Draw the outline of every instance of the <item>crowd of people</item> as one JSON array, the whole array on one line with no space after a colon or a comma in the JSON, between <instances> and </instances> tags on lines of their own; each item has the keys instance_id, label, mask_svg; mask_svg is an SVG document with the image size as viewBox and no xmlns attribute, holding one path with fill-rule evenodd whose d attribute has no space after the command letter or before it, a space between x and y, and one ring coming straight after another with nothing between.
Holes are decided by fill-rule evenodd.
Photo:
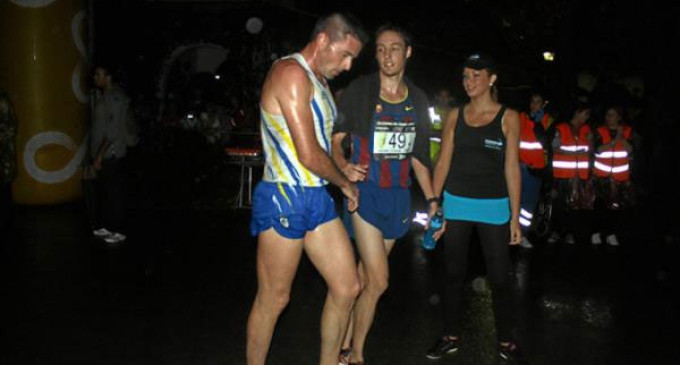
<instances>
[{"instance_id":1,"label":"crowd of people","mask_svg":"<svg viewBox=\"0 0 680 365\"><path fill-rule=\"evenodd\" d=\"M554 189L555 216L554 229L547 241L553 243L563 238L567 244L574 244L576 240L573 234L591 231L591 244L598 245L604 242L612 246L619 246L618 234L621 213L626 209L631 207L635 200L631 174L631 160L633 156L633 132L631 126L624 123L622 107L614 106L607 109L604 123L592 125L588 123L591 115L591 107L587 105L577 105L570 120L556 125L550 146L552 153L551 163ZM595 212L594 225L590 225L587 212Z\"/></svg>"},{"instance_id":2,"label":"crowd of people","mask_svg":"<svg viewBox=\"0 0 680 365\"><path fill-rule=\"evenodd\" d=\"M257 239L257 292L247 321L247 364L264 365L278 318L288 303L292 283L304 252L327 283L328 292L322 315L320 364L365 365L365 344L376 314L377 303L389 285L388 255L409 230L412 218L412 176L427 203L428 220L441 211L446 223L434 234L437 240L443 237L445 273L442 289L443 315L441 334L423 354L434 361L454 353L465 343L461 338L463 296L472 232L478 232L491 289L499 357L505 361L527 362L513 335L510 265L510 246L534 247L531 230L540 219L547 220L551 230L546 242L575 244L575 233L587 232L593 245L619 246L621 214L635 204L635 192L631 178L631 160L634 155L633 128L626 123L622 106L608 106L602 123L591 120L592 105L575 102L567 120L558 120L546 109L547 101L542 93L531 94L528 111L516 111L499 101L497 85L501 77L496 60L484 53L472 53L461 64L462 82L468 101L454 106L448 89L439 90L432 106L425 92L404 74L409 60L415 56L410 34L398 25L384 24L375 33L376 72L354 79L339 95L332 92L328 81L348 70L370 39L358 20L347 14L334 13L319 19L305 48L274 62L262 86L260 102L260 132L265 159L263 177L254 192L250 230ZM127 119L130 100L116 84L113 72L103 64L95 69L94 83L98 90L94 103L89 157L85 162L85 177L97 178L92 193L92 233L113 245L126 241L123 223L125 196L121 189L127 149L136 143L130 140ZM8 139L16 134L16 119L7 98L0 93L0 138ZM3 202L9 199L9 184L17 167L5 158L16 153L8 148L0 158ZM327 188L331 183L344 195L340 213ZM552 206L552 216L538 216L540 204Z\"/></svg>"},{"instance_id":3,"label":"crowd of people","mask_svg":"<svg viewBox=\"0 0 680 365\"><path fill-rule=\"evenodd\" d=\"M618 247L623 215L634 205L636 193L631 175L632 163L635 147L639 146L634 129L626 120L623 105L612 105L604 109L601 122L592 116L595 106L582 101L574 101L571 106L571 117L560 123L554 114L546 109L548 102L541 92L533 92L530 96L527 110L519 112L520 124L520 138L519 155L521 175L520 213L519 222L523 234L519 245L525 248L534 248L530 237L539 238L547 235L547 243L564 242L571 245L577 242L576 235L588 235L592 245L606 244ZM432 159L436 161L441 145L440 126L433 118L432 137ZM437 112L442 107L433 107L437 121L448 113ZM437 95L449 95L440 90Z\"/></svg>"},{"instance_id":4,"label":"crowd of people","mask_svg":"<svg viewBox=\"0 0 680 365\"><path fill-rule=\"evenodd\" d=\"M591 243L618 246L617 229L620 213L635 202L629 163L633 155L632 127L625 123L621 106L607 108L604 123L590 124L591 106L576 102L570 120L557 120L546 108L547 102L541 93L531 94L528 111L517 111L499 102L497 84L501 76L496 61L487 54L473 53L462 64L462 86L469 100L454 106L448 89L439 90L432 107L423 91L404 75L408 61L414 54L409 33L398 25L384 24L375 33L376 72L357 78L335 95L327 82L349 69L369 39L359 22L350 15L335 13L318 20L309 43L300 51L275 61L262 87L260 105L262 145L265 155L264 176L255 189L250 229L257 239L257 268L258 288L247 324L247 364L264 365L279 315L288 304L292 281L304 251L329 288L322 315L320 364L365 364L365 346L379 300L389 284L388 255L409 229L411 218L411 180L414 176L428 206L428 220L441 211L446 221L433 237L444 240L443 329L431 348L423 354L434 361L458 351L461 341L463 290L473 230L479 236L492 294L499 356L502 360L527 363L514 337L510 271L510 245L532 248L531 229L539 219L548 220L552 233L547 241L573 243L575 226L584 224L580 212L597 211ZM340 213L325 187L333 183L344 195ZM537 217L538 204L551 205L554 215ZM359 256L355 262L353 240Z\"/></svg>"}]
</instances>

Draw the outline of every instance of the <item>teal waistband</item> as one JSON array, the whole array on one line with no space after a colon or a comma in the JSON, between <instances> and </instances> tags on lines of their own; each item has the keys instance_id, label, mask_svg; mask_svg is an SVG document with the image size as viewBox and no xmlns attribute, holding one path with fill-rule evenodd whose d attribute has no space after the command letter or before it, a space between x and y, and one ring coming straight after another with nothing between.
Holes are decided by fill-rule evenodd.
<instances>
[{"instance_id":1,"label":"teal waistband","mask_svg":"<svg viewBox=\"0 0 680 365\"><path fill-rule=\"evenodd\" d=\"M445 219L450 220L460 220L478 222L497 225L505 224L510 220L511 216L509 198L485 199L470 198L452 195L445 191L444 195L443 210Z\"/></svg>"}]
</instances>

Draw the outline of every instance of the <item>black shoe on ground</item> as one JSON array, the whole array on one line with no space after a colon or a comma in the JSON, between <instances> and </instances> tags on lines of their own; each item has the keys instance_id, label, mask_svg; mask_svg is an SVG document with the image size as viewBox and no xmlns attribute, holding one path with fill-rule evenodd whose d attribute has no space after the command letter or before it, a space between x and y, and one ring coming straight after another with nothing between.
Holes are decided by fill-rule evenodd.
<instances>
[{"instance_id":1,"label":"black shoe on ground","mask_svg":"<svg viewBox=\"0 0 680 365\"><path fill-rule=\"evenodd\" d=\"M429 349L426 353L426 357L433 360L437 360L448 354L451 354L457 352L459 348L459 339L451 339L447 337L443 337L438 339L434 346Z\"/></svg>"},{"instance_id":2,"label":"black shoe on ground","mask_svg":"<svg viewBox=\"0 0 680 365\"><path fill-rule=\"evenodd\" d=\"M349 359L352 349L350 348L342 348L339 355L339 365L348 365L349 363Z\"/></svg>"},{"instance_id":3,"label":"black shoe on ground","mask_svg":"<svg viewBox=\"0 0 680 365\"><path fill-rule=\"evenodd\" d=\"M519 348L516 344L512 342L505 346L499 344L499 355L503 360L517 364L528 364L523 354Z\"/></svg>"}]
</instances>

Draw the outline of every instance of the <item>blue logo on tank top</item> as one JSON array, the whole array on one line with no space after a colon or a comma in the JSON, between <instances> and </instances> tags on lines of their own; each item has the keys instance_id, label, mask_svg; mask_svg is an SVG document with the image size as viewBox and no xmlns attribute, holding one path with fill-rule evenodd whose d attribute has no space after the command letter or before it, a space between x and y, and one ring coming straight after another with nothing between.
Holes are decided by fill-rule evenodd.
<instances>
[{"instance_id":1,"label":"blue logo on tank top","mask_svg":"<svg viewBox=\"0 0 680 365\"><path fill-rule=\"evenodd\" d=\"M487 148L497 150L502 150L503 146L503 141L499 139L497 140L488 139L484 139L484 144L485 148Z\"/></svg>"}]
</instances>

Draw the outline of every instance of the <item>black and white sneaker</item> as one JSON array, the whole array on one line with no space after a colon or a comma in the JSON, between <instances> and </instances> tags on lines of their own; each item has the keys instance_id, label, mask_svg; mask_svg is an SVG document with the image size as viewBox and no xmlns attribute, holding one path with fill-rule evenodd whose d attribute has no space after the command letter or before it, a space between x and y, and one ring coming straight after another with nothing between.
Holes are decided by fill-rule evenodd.
<instances>
[{"instance_id":1,"label":"black and white sneaker","mask_svg":"<svg viewBox=\"0 0 680 365\"><path fill-rule=\"evenodd\" d=\"M101 229L96 229L92 231L93 235L99 238L104 238L112 235L114 233L104 228L99 228Z\"/></svg>"},{"instance_id":2,"label":"black and white sneaker","mask_svg":"<svg viewBox=\"0 0 680 365\"><path fill-rule=\"evenodd\" d=\"M426 357L433 360L437 360L448 354L452 354L458 351L459 347L459 338L453 339L446 337L439 338L435 344L426 352Z\"/></svg>"},{"instance_id":3,"label":"black and white sneaker","mask_svg":"<svg viewBox=\"0 0 680 365\"><path fill-rule=\"evenodd\" d=\"M509 362L516 364L528 364L522 353L519 348L516 344L511 342L507 345L499 345L499 354L502 359Z\"/></svg>"},{"instance_id":4,"label":"black and white sneaker","mask_svg":"<svg viewBox=\"0 0 680 365\"><path fill-rule=\"evenodd\" d=\"M105 237L104 240L107 244L107 247L118 247L124 243L127 238L124 234L116 232L115 232L109 236Z\"/></svg>"}]
</instances>

